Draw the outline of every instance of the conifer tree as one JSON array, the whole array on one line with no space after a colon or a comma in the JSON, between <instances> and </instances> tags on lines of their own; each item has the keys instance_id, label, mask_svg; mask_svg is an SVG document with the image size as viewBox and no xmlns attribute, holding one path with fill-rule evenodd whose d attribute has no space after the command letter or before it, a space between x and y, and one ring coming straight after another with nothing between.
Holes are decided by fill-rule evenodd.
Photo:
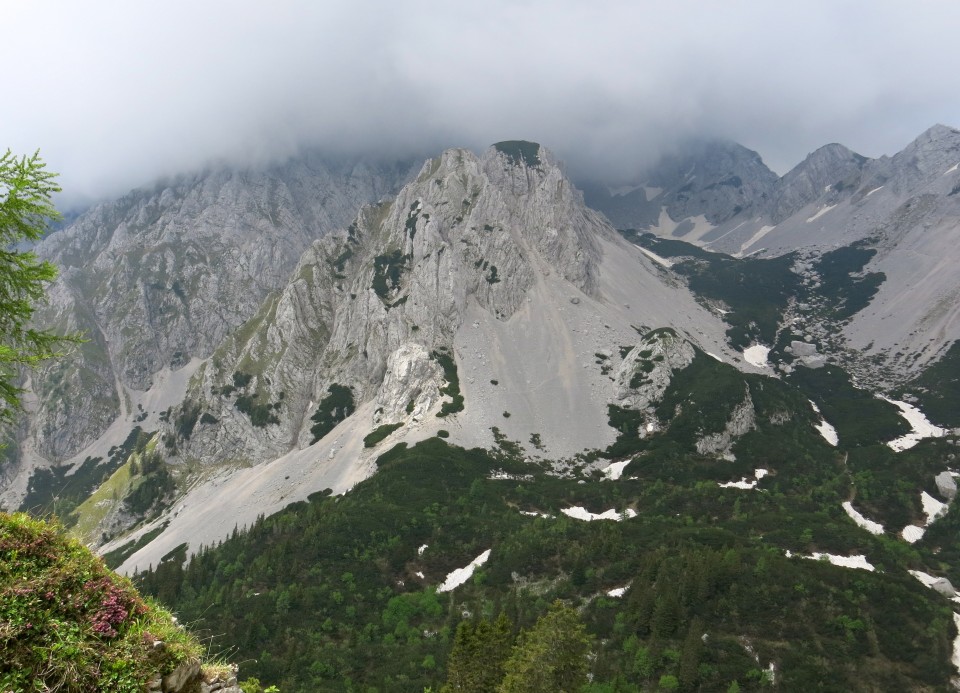
<instances>
[{"instance_id":1,"label":"conifer tree","mask_svg":"<svg viewBox=\"0 0 960 693\"><path fill-rule=\"evenodd\" d=\"M75 337L63 337L32 327L31 320L37 306L45 297L45 287L56 278L56 268L49 262L39 260L35 254L24 246L41 240L52 222L60 218L51 201L51 195L61 190L53 181L55 174L45 171L45 165L36 153L31 156L16 157L9 150L0 157L0 424L10 422L19 408L22 391L16 384L21 366L32 367L44 360L58 355L58 348L68 341L76 341Z\"/></svg>"},{"instance_id":2,"label":"conifer tree","mask_svg":"<svg viewBox=\"0 0 960 693\"><path fill-rule=\"evenodd\" d=\"M462 621L458 626L454 639L454 644L448 662L448 678L444 691L483 693L494 690L503 677L505 663L510 653L513 642L513 625L502 612L492 624L484 618L479 621Z\"/></svg>"},{"instance_id":3,"label":"conifer tree","mask_svg":"<svg viewBox=\"0 0 960 693\"><path fill-rule=\"evenodd\" d=\"M576 611L557 600L550 608L547 614L541 617L531 630L523 632L505 665L506 675L498 689L499 693L572 693L579 690L587 681L588 663L586 657L592 641Z\"/></svg>"}]
</instances>

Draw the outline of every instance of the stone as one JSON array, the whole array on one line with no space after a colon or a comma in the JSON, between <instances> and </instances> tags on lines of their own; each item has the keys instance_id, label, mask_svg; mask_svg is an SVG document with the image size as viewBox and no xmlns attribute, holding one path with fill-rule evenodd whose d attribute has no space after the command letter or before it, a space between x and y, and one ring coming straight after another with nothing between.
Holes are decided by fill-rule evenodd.
<instances>
[{"instance_id":1,"label":"stone","mask_svg":"<svg viewBox=\"0 0 960 693\"><path fill-rule=\"evenodd\" d=\"M197 683L200 676L200 662L195 659L190 659L180 664L174 671L162 678L162 689L163 693L181 693L186 691L188 686Z\"/></svg>"},{"instance_id":2,"label":"stone","mask_svg":"<svg viewBox=\"0 0 960 693\"><path fill-rule=\"evenodd\" d=\"M931 588L949 598L953 598L956 594L956 590L947 578L939 578L930 585Z\"/></svg>"},{"instance_id":3,"label":"stone","mask_svg":"<svg viewBox=\"0 0 960 693\"><path fill-rule=\"evenodd\" d=\"M952 501L956 497L957 491L957 485L955 480L949 471L945 471L935 476L935 482L942 497L946 498L948 501Z\"/></svg>"}]
</instances>

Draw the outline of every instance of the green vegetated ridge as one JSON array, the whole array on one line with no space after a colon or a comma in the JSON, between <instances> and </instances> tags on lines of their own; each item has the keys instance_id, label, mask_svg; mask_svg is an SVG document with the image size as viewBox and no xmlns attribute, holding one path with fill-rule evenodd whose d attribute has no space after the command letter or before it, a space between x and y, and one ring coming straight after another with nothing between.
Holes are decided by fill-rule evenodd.
<instances>
[{"instance_id":1,"label":"green vegetated ridge","mask_svg":"<svg viewBox=\"0 0 960 693\"><path fill-rule=\"evenodd\" d=\"M186 562L183 552L137 578L138 585L211 633L229 633L244 675L275 681L285 691L453 690L548 690L571 662L593 677L579 691L758 690L774 685L784 690L949 690L951 647L956 634L950 602L909 575L910 568L960 581L956 505L914 546L896 537L900 522L920 520L919 490L937 494L932 475L942 470L953 440L937 438L897 454L862 431L857 445L834 449L818 433L806 393L790 382L739 372L702 354L675 376L655 412L664 430L641 436L642 413L622 408L615 420L622 435L605 455L630 462L619 480L604 480L591 454L560 477L544 462L525 462L522 446L495 430L497 445L489 450L464 450L437 438L393 448L378 459L378 472L341 498L317 493ZM701 436L724 429L734 407L754 409L755 424L731 446L735 461L696 452ZM530 664L544 659L544 621L560 611L573 652L582 642L590 658L572 655L546 668ZM844 568L800 557L815 552L866 556L877 572ZM489 560L453 592L437 592L447 575L490 549ZM891 528L884 536L872 536L847 517L840 504L851 498L869 517ZM634 510L638 516L620 521L576 521L560 511L579 505L593 512ZM754 490L721 488L717 482L753 478L756 467L769 470ZM458 684L480 671L496 672L472 689ZM621 598L607 593L625 587Z\"/></svg>"},{"instance_id":2,"label":"green vegetated ridge","mask_svg":"<svg viewBox=\"0 0 960 693\"><path fill-rule=\"evenodd\" d=\"M153 434L145 432L139 426L134 428L122 444L110 449L107 462L101 462L99 458L88 458L69 475L67 466L36 470L29 481L29 492L20 509L39 516L56 515L73 535L87 542L106 542L110 537L97 532L98 524L104 519L109 511L119 506L123 511L142 520L153 518L168 506L177 490L177 482L173 471L156 448L157 440Z\"/></svg>"},{"instance_id":3,"label":"green vegetated ridge","mask_svg":"<svg viewBox=\"0 0 960 693\"><path fill-rule=\"evenodd\" d=\"M812 310L822 319L837 322L850 317L868 304L885 279L883 273L864 273L863 268L876 252L867 246L867 241L825 253L812 263L820 284L814 291L792 268L798 259L795 253L772 258L736 258L720 253L712 253L682 241L658 238L652 234L627 230L620 233L627 239L664 257L681 259L671 269L686 277L692 292L707 299L724 302L731 311L723 316L731 326L726 332L731 344L738 349L748 347L754 341L776 346L784 314L791 300L812 304Z\"/></svg>"},{"instance_id":4,"label":"green vegetated ridge","mask_svg":"<svg viewBox=\"0 0 960 693\"><path fill-rule=\"evenodd\" d=\"M88 457L77 467L61 466L35 469L28 482L28 492L19 509L38 515L54 513L61 517L68 517L73 510L86 499L123 464L139 444L145 445L148 437L140 427L135 427L121 445L111 448L107 459Z\"/></svg>"},{"instance_id":5,"label":"green vegetated ridge","mask_svg":"<svg viewBox=\"0 0 960 693\"><path fill-rule=\"evenodd\" d=\"M153 676L168 674L186 660L204 658L206 650L199 641L176 623L171 614L151 599L143 599L129 581L108 571L100 560L78 542L65 536L62 529L20 514L0 514L0 691L109 691L119 693L141 693Z\"/></svg>"}]
</instances>

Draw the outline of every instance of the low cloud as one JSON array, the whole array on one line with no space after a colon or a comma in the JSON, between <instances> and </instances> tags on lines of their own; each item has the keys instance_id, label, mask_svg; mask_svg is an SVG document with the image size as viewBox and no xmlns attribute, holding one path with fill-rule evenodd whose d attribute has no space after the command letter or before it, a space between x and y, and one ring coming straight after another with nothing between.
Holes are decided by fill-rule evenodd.
<instances>
[{"instance_id":1,"label":"low cloud","mask_svg":"<svg viewBox=\"0 0 960 693\"><path fill-rule=\"evenodd\" d=\"M895 152L935 121L959 126L960 91L955 69L954 28L960 24L960 5L832 2L770 3L497 1L460 7L460 3L399 2L115 2L57 3L6 3L0 59L6 67L0 146L27 153L39 148L51 169L59 171L69 205L115 195L154 179L220 161L243 164L280 160L307 145L338 152L426 155L448 146L482 147L499 139L530 138L551 147L576 174L626 181L675 143L689 136L724 136L756 150L781 174L817 147L836 140L870 157Z\"/></svg>"}]
</instances>

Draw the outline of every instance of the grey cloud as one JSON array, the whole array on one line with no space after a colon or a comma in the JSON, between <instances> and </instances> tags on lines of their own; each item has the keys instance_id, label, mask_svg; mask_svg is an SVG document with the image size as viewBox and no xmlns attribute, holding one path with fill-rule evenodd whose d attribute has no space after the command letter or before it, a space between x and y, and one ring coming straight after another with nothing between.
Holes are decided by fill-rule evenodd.
<instances>
[{"instance_id":1,"label":"grey cloud","mask_svg":"<svg viewBox=\"0 0 960 693\"><path fill-rule=\"evenodd\" d=\"M919 4L834 2L771 3L495 1L486 3L394 2L149 2L127 3L94 0L86 3L5 3L0 63L6 66L0 145L23 153L39 148L53 170L60 170L67 203L115 195L156 178L218 161L256 163L288 156L304 145L344 151L426 154L451 145L478 147L506 138L534 139L554 149L576 172L626 180L679 140L692 135L727 137L759 151L770 166L782 173L819 145L837 140L868 156L892 153L934 122L960 125L960 94L953 49L960 7L951 1Z\"/></svg>"}]
</instances>

